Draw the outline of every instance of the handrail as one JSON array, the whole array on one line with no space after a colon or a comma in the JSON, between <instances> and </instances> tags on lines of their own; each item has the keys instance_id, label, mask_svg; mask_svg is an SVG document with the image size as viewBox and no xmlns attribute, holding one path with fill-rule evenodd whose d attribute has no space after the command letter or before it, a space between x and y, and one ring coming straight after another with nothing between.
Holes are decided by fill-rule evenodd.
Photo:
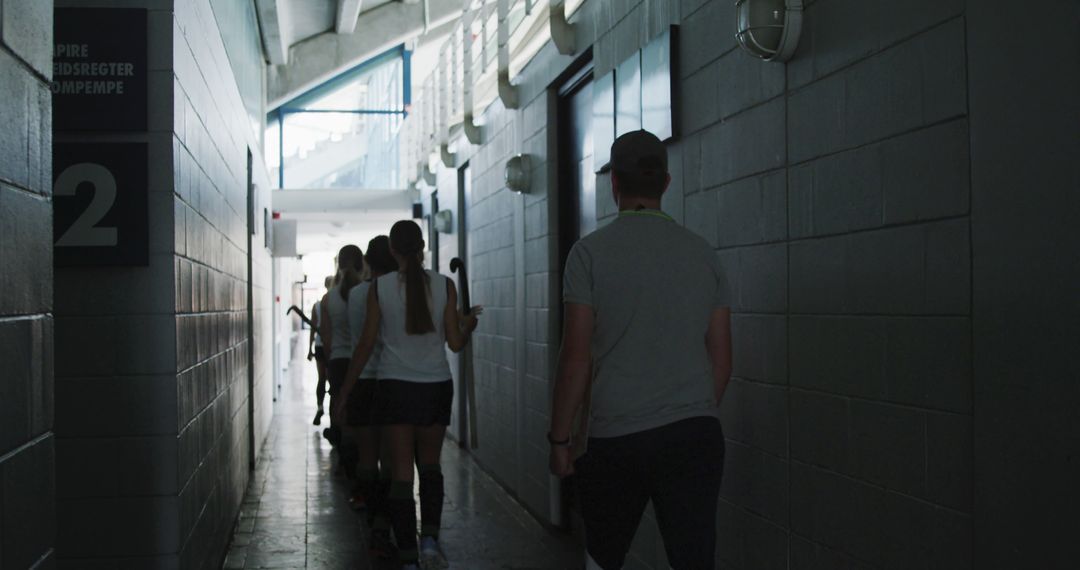
<instances>
[{"instance_id":1,"label":"handrail","mask_svg":"<svg viewBox=\"0 0 1080 570\"><path fill-rule=\"evenodd\" d=\"M499 97L507 109L516 109L518 105L517 89L511 84L509 75L510 69L510 16L511 0L497 0L498 10L498 65L497 72Z\"/></svg>"},{"instance_id":2,"label":"handrail","mask_svg":"<svg viewBox=\"0 0 1080 570\"><path fill-rule=\"evenodd\" d=\"M400 135L403 185L424 179L427 184L432 180L431 161L435 156L447 167L453 167L456 159L451 149L454 131L459 129L470 144L482 143L482 130L474 118L498 97L509 110L519 106L517 87L512 83L513 75L531 59L547 41L553 40L560 54L573 54L573 25L566 22L565 0L463 0L461 18L454 24L448 37L439 48L436 68L422 80L414 96L410 113L402 122Z\"/></svg>"},{"instance_id":3,"label":"handrail","mask_svg":"<svg viewBox=\"0 0 1080 570\"><path fill-rule=\"evenodd\" d=\"M475 16L471 1L467 0L462 22L462 27L460 31L462 39L462 54L463 68L462 87L463 127L467 140L473 144L481 144L481 132L474 120L474 101L473 97L474 83L473 48L475 41L473 31Z\"/></svg>"}]
</instances>

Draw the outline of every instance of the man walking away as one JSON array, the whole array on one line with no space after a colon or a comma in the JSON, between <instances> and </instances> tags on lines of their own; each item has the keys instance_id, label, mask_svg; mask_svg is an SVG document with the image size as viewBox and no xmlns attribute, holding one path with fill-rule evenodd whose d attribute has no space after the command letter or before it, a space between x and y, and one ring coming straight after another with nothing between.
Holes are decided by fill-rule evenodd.
<instances>
[{"instance_id":1,"label":"man walking away","mask_svg":"<svg viewBox=\"0 0 1080 570\"><path fill-rule=\"evenodd\" d=\"M569 254L564 274L564 333L556 379L551 428L551 471L561 477L575 473L585 526L588 569L620 570L648 501L652 501L669 562L675 570L701 570L715 567L716 510L724 458L724 441L717 410L731 372L730 314L727 281L715 253L704 239L683 228L660 210L661 197L670 182L663 142L644 130L621 135L611 146L612 192L619 209L618 219L577 242ZM571 425L592 382L586 452L574 462L571 456Z\"/></svg>"}]
</instances>

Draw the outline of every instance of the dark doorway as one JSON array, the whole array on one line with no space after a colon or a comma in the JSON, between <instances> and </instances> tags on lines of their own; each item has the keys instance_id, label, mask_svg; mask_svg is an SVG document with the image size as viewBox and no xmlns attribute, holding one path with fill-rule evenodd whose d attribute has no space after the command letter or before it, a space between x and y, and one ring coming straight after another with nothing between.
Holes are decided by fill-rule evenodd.
<instances>
[{"instance_id":1,"label":"dark doorway","mask_svg":"<svg viewBox=\"0 0 1080 570\"><path fill-rule=\"evenodd\" d=\"M429 245L431 253L431 267L435 272L440 272L440 245L439 232L437 228L436 216L439 210L438 195L438 190L432 190L430 198L429 235L430 244Z\"/></svg>"},{"instance_id":2,"label":"dark doorway","mask_svg":"<svg viewBox=\"0 0 1080 570\"><path fill-rule=\"evenodd\" d=\"M558 85L557 117L558 167L558 185L557 189L559 268L563 268L570 250L574 242L596 230L596 191L593 152L593 82L591 62L586 61ZM551 504L552 520L557 524L571 527L574 532L580 535L582 527L579 514L573 508L575 501L572 495L573 484L568 482L561 485L558 493L552 493ZM557 328L561 330L563 304L559 301ZM558 299L562 298L561 285L562 279L558 278L559 290Z\"/></svg>"},{"instance_id":3,"label":"dark doorway","mask_svg":"<svg viewBox=\"0 0 1080 570\"><path fill-rule=\"evenodd\" d=\"M559 210L560 268L564 264L570 248L576 241L596 229L596 208L595 179L593 159L593 98L592 65L587 64L570 77L559 89L558 111L559 165Z\"/></svg>"},{"instance_id":4,"label":"dark doorway","mask_svg":"<svg viewBox=\"0 0 1080 570\"><path fill-rule=\"evenodd\" d=\"M470 422L474 422L476 418L469 415L475 413L470 407L470 394L474 395L472 365L472 347L470 343L461 353L454 355L456 362L452 362L456 376L455 393L460 395L456 398L457 405L455 412L455 428L458 434L458 442L462 447L471 448L476 443L471 440ZM469 217L468 212L471 196L471 169L467 162L458 169L455 230L457 234L457 256L464 261L467 275L472 266L469 255L470 247ZM458 273L457 277L459 297L466 284L462 282L462 275Z\"/></svg>"},{"instance_id":5,"label":"dark doorway","mask_svg":"<svg viewBox=\"0 0 1080 570\"><path fill-rule=\"evenodd\" d=\"M247 411L248 419L248 450L249 468L254 470L256 462L255 409L255 374L254 331L253 250L254 242L253 238L256 233L257 210L256 199L256 189L253 179L253 157L249 148L247 155L247 233L246 326L245 332L247 343L247 377L248 399Z\"/></svg>"}]
</instances>

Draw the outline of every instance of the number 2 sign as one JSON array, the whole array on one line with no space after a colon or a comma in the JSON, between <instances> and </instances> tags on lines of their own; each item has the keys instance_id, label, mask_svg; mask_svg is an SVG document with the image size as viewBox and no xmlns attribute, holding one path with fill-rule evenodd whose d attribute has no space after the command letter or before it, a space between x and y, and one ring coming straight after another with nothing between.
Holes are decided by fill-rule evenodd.
<instances>
[{"instance_id":1,"label":"number 2 sign","mask_svg":"<svg viewBox=\"0 0 1080 570\"><path fill-rule=\"evenodd\" d=\"M58 143L54 145L53 167L54 171L54 257L56 266L146 265L148 261L147 143Z\"/></svg>"}]
</instances>

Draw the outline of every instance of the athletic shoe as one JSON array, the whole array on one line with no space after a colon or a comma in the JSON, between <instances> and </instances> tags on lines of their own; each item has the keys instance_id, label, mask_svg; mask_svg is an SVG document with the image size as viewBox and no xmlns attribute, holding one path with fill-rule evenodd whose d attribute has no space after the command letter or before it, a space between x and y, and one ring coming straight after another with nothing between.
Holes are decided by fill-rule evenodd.
<instances>
[{"instance_id":1,"label":"athletic shoe","mask_svg":"<svg viewBox=\"0 0 1080 570\"><path fill-rule=\"evenodd\" d=\"M434 538L425 536L421 537L419 558L421 570L444 570L449 568L449 564L436 539Z\"/></svg>"},{"instance_id":2,"label":"athletic shoe","mask_svg":"<svg viewBox=\"0 0 1080 570\"><path fill-rule=\"evenodd\" d=\"M313 423L313 425L317 426L321 425L321 419L324 413L324 412L323 408L319 407L315 416Z\"/></svg>"}]
</instances>

